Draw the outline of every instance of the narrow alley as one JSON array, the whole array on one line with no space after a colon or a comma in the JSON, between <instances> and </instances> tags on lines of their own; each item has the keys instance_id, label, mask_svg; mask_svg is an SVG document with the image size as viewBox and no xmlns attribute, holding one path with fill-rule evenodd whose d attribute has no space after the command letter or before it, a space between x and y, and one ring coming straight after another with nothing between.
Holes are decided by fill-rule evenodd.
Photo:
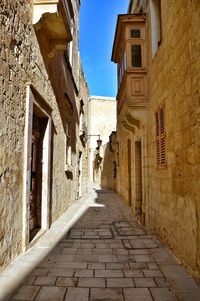
<instances>
[{"instance_id":1,"label":"narrow alley","mask_svg":"<svg viewBox=\"0 0 200 301\"><path fill-rule=\"evenodd\" d=\"M200 0L125 0L121 1L47 0L0 0L0 301L200 301L200 21Z\"/></svg>"},{"instance_id":2,"label":"narrow alley","mask_svg":"<svg viewBox=\"0 0 200 301\"><path fill-rule=\"evenodd\" d=\"M118 301L179 301L200 301L200 289L190 274L177 262L175 258L161 242L144 227L137 223L133 216L129 207L114 193L107 190L93 189L89 196L85 200L88 208L81 217L71 228L51 252L32 272L24 281L21 287L11 296L10 301L34 301L98 301L102 300L107 301L111 300ZM54 230L50 229L49 233Z\"/></svg>"}]
</instances>

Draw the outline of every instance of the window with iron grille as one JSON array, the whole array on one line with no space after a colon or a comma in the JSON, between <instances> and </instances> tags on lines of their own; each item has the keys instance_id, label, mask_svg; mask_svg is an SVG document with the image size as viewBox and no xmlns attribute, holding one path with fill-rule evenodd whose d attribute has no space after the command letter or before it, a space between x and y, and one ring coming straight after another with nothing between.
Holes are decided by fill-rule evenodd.
<instances>
[{"instance_id":1,"label":"window with iron grille","mask_svg":"<svg viewBox=\"0 0 200 301\"><path fill-rule=\"evenodd\" d=\"M165 122L165 104L161 105L158 110L155 114L156 128L156 163L157 169L166 169L167 165L166 158L166 141Z\"/></svg>"}]
</instances>

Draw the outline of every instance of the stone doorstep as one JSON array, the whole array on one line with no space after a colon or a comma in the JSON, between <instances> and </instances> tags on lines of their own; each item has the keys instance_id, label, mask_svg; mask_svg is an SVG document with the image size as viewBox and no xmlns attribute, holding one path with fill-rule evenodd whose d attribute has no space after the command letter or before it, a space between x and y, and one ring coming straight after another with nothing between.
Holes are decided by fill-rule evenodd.
<instances>
[{"instance_id":1,"label":"stone doorstep","mask_svg":"<svg viewBox=\"0 0 200 301\"><path fill-rule=\"evenodd\" d=\"M13 291L17 289L24 280L34 269L40 262L44 260L47 256L56 246L63 238L71 228L90 207L95 203L95 199L97 195L94 191L92 191L83 197L70 207L68 209L52 226L30 249L29 248L25 254L21 254L0 273L0 301L5 301L9 300L12 295Z\"/></svg>"}]
</instances>

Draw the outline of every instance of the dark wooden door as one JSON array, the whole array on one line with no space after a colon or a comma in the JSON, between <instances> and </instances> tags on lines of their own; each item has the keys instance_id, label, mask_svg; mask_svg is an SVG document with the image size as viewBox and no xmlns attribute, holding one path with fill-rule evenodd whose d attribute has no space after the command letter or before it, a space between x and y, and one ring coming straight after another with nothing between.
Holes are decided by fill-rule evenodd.
<instances>
[{"instance_id":1,"label":"dark wooden door","mask_svg":"<svg viewBox=\"0 0 200 301\"><path fill-rule=\"evenodd\" d=\"M31 162L31 174L30 193L30 212L29 225L29 229L30 231L34 230L37 226L37 207L38 187L38 166L39 146L39 132L33 132L32 137L32 143Z\"/></svg>"},{"instance_id":2,"label":"dark wooden door","mask_svg":"<svg viewBox=\"0 0 200 301\"><path fill-rule=\"evenodd\" d=\"M131 165L132 161L131 156L132 158L131 151L131 141L132 140L128 139L127 147L128 151L128 194L129 206L131 206L132 200L132 186L131 188L132 182L132 172L131 168L132 169Z\"/></svg>"}]
</instances>

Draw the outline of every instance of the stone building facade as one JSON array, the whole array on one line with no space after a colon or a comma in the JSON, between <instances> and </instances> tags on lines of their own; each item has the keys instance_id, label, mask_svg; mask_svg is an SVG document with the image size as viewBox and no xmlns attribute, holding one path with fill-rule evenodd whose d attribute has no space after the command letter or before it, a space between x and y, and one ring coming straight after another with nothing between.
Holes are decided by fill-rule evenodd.
<instances>
[{"instance_id":1,"label":"stone building facade","mask_svg":"<svg viewBox=\"0 0 200 301\"><path fill-rule=\"evenodd\" d=\"M91 96L89 100L88 107L88 125L89 123L88 132L89 170L90 181L95 183L101 186L101 176L103 172L104 162L104 154L106 146L109 141L109 137L112 132L116 130L116 99L112 97Z\"/></svg>"},{"instance_id":2,"label":"stone building facade","mask_svg":"<svg viewBox=\"0 0 200 301\"><path fill-rule=\"evenodd\" d=\"M118 155L118 147L116 131L114 131L110 134L109 138L109 142L106 143L103 147L103 158L102 162L101 179L101 187L109 190L116 191L117 179L117 175Z\"/></svg>"},{"instance_id":3,"label":"stone building facade","mask_svg":"<svg viewBox=\"0 0 200 301\"><path fill-rule=\"evenodd\" d=\"M80 1L76 0L68 0L48 1L44 0L22 1L3 0L0 4L0 102L1 106L0 117L0 239L0 269L6 265L22 252L31 246L76 199L86 192L87 160L87 149L86 145L88 88L82 70L78 48L79 18Z\"/></svg>"},{"instance_id":4,"label":"stone building facade","mask_svg":"<svg viewBox=\"0 0 200 301\"><path fill-rule=\"evenodd\" d=\"M200 31L199 27L200 13L200 2L195 0L185 1L152 0L148 1L130 0L127 15L119 15L116 30L112 59L118 66L118 72L119 86L117 98L118 105L117 126L117 139L119 143L119 161L117 190L132 207L134 212L140 221L151 227L171 249L178 258L185 264L195 277L200 278L200 212L199 201L200 193L199 184L200 162L199 158L200 110Z\"/></svg>"}]
</instances>

